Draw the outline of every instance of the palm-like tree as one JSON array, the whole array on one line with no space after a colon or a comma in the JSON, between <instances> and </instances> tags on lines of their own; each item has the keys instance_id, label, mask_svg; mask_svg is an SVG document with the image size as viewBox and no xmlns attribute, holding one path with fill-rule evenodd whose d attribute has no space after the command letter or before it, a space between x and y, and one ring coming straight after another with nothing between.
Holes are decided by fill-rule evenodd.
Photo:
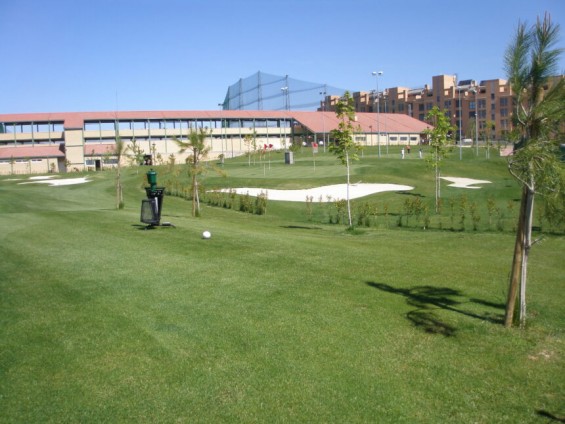
<instances>
[{"instance_id":1,"label":"palm-like tree","mask_svg":"<svg viewBox=\"0 0 565 424\"><path fill-rule=\"evenodd\" d=\"M346 168L347 179L346 192L346 197L348 217L349 228L353 228L350 201L350 165L351 161L359 159L357 152L362 149L361 145L355 142L354 135L359 129L358 125L354 124L356 120L355 115L355 108L353 99L347 90L336 105L336 115L339 121L338 128L331 131L331 136L335 142L329 147L330 152L334 153Z\"/></svg>"},{"instance_id":2,"label":"palm-like tree","mask_svg":"<svg viewBox=\"0 0 565 424\"><path fill-rule=\"evenodd\" d=\"M563 176L560 172L556 153L558 146L556 134L562 129L562 124L565 117L565 82L562 77L550 84L557 71L558 61L562 50L554 47L559 39L559 25L552 23L550 17L547 13L542 20L538 19L535 25L528 29L524 23L519 24L513 41L509 46L505 55L505 66L513 94L514 121L519 137L514 153L509 160L509 171L522 185L521 202L510 282L506 306L505 325L512 327L517 294L520 287L520 325L524 327L526 316L526 288L528 253L533 244L531 234L535 194L549 194L555 191L562 183Z\"/></svg>"},{"instance_id":3,"label":"palm-like tree","mask_svg":"<svg viewBox=\"0 0 565 424\"><path fill-rule=\"evenodd\" d=\"M188 171L192 181L192 216L194 217L200 215L200 207L198 189L198 176L203 173L204 170L201 164L201 161L206 158L210 150L210 146L206 146L205 141L210 133L205 128L201 128L197 131L190 130L187 142L174 138L174 140L180 148L180 153L189 152L187 159Z\"/></svg>"}]
</instances>

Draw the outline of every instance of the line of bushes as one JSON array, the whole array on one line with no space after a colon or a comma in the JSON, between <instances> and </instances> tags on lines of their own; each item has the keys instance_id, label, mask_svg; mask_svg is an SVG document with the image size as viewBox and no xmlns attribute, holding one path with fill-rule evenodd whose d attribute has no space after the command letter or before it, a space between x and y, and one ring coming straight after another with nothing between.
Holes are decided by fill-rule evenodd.
<instances>
[{"instance_id":1,"label":"line of bushes","mask_svg":"<svg viewBox=\"0 0 565 424\"><path fill-rule=\"evenodd\" d=\"M517 220L518 206L516 202L510 200L503 206L493 197L486 198L486 203L469 200L466 195L440 199L439 213L435 213L433 202L424 200L419 195L409 195L396 211L386 202L382 203L356 200L352 202L353 223L358 227L431 229L457 231L514 231ZM267 214L268 196L266 192L262 192L257 196L252 196L248 193L243 195L237 194L235 190L221 191L207 191L200 185L199 197L203 204L259 215ZM343 199L315 199L312 195L305 198L306 217L308 221L333 224L347 224L347 202ZM553 213L543 202L539 202L536 214L535 230L539 232L558 234L565 234L565 217ZM192 187L174 180L165 182L165 194L190 200L192 199Z\"/></svg>"}]
</instances>

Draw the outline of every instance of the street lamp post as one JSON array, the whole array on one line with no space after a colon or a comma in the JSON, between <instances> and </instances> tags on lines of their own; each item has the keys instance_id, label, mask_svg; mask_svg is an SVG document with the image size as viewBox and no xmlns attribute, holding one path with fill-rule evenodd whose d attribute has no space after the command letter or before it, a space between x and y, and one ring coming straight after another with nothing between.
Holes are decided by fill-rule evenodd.
<instances>
[{"instance_id":1,"label":"street lamp post","mask_svg":"<svg viewBox=\"0 0 565 424\"><path fill-rule=\"evenodd\" d=\"M381 157L380 136L380 112L379 95L378 78L383 75L383 71L373 71L371 75L375 76L376 81L376 85L375 100L377 104L377 131L378 151L378 155L379 159Z\"/></svg>"},{"instance_id":2,"label":"street lamp post","mask_svg":"<svg viewBox=\"0 0 565 424\"><path fill-rule=\"evenodd\" d=\"M288 89L288 86L285 86L281 88L284 98L285 110L288 111L289 109ZM286 150L286 133L284 136L284 142L285 152ZM284 122L286 126L286 118L284 121ZM282 132L282 127L281 130Z\"/></svg>"},{"instance_id":3,"label":"street lamp post","mask_svg":"<svg viewBox=\"0 0 565 424\"><path fill-rule=\"evenodd\" d=\"M326 142L325 121L325 116L326 96L326 91L324 88L324 91L320 91L320 93L319 93L322 97L322 114L323 134L323 148L324 154L326 151Z\"/></svg>"},{"instance_id":4,"label":"street lamp post","mask_svg":"<svg viewBox=\"0 0 565 424\"><path fill-rule=\"evenodd\" d=\"M288 94L289 96L288 90L288 86L284 86L286 87L282 87L281 90L283 93L284 98L285 110L289 111L289 103Z\"/></svg>"},{"instance_id":5,"label":"street lamp post","mask_svg":"<svg viewBox=\"0 0 565 424\"><path fill-rule=\"evenodd\" d=\"M475 135L476 153L477 157L479 155L478 146L478 98L477 100L478 95L478 91L477 87L473 87L469 89L469 92L475 95Z\"/></svg>"},{"instance_id":6,"label":"street lamp post","mask_svg":"<svg viewBox=\"0 0 565 424\"><path fill-rule=\"evenodd\" d=\"M462 112L461 93L461 89L458 88L458 104L459 124L459 132L460 160L462 160L462 145L463 141L462 136Z\"/></svg>"},{"instance_id":7,"label":"street lamp post","mask_svg":"<svg viewBox=\"0 0 565 424\"><path fill-rule=\"evenodd\" d=\"M457 85L457 76L456 74L453 78L455 91L456 89L458 93L458 99L457 101L456 114L460 115L458 117L459 124L458 122L459 132L459 146L460 160L462 160L462 115L461 94L461 90ZM457 115L454 117L457 118Z\"/></svg>"},{"instance_id":8,"label":"street lamp post","mask_svg":"<svg viewBox=\"0 0 565 424\"><path fill-rule=\"evenodd\" d=\"M221 133L221 138L220 136L221 142L222 160L222 164L223 162L225 153L224 150L224 126L224 121L222 116L221 121L221 129L220 127ZM223 110L224 103L218 103L218 105L220 108L220 110Z\"/></svg>"}]
</instances>

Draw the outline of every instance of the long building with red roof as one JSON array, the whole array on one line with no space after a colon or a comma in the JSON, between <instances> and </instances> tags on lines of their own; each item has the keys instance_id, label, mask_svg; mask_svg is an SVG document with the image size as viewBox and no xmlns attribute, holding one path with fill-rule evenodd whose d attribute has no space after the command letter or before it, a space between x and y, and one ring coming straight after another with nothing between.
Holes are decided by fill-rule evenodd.
<instances>
[{"instance_id":1,"label":"long building with red roof","mask_svg":"<svg viewBox=\"0 0 565 424\"><path fill-rule=\"evenodd\" d=\"M181 153L175 140L186 140L191 130L206 129L210 134L208 140L211 159L222 156L227 158L245 154L249 148L245 141L247 136L255 138L256 146L271 146L276 150L286 148L295 143L328 143L331 130L337 128L338 120L334 112L221 110L217 111L136 111L0 114L0 174L61 172L97 169L116 165L115 141L118 136L129 146L129 161L140 160L139 154L133 157L130 150L134 144L145 161L153 163L163 163L173 160L178 164L187 158ZM429 125L406 115L383 113L357 113L356 119L360 131L355 135L356 141L365 146L390 145L418 145L423 139L425 130Z\"/></svg>"}]
</instances>

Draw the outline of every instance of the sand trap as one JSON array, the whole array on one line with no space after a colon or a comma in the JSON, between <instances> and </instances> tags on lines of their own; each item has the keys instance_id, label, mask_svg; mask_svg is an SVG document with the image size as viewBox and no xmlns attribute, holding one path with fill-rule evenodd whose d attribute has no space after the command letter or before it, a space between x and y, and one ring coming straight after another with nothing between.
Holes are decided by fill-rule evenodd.
<instances>
[{"instance_id":1,"label":"sand trap","mask_svg":"<svg viewBox=\"0 0 565 424\"><path fill-rule=\"evenodd\" d=\"M491 181L471 179L469 178L447 177L439 177L442 179L452 182L452 184L447 185L451 187L461 188L474 189L479 189L483 187L476 187L473 185L480 184L484 184L491 183Z\"/></svg>"},{"instance_id":2,"label":"sand trap","mask_svg":"<svg viewBox=\"0 0 565 424\"><path fill-rule=\"evenodd\" d=\"M68 179L59 179L55 180L47 179L40 179L33 177L29 179L35 179L34 181L19 183L20 184L35 184L40 183L47 184L51 186L58 186L73 185L86 183L91 181L85 177Z\"/></svg>"},{"instance_id":3,"label":"sand trap","mask_svg":"<svg viewBox=\"0 0 565 424\"><path fill-rule=\"evenodd\" d=\"M56 177L53 175L50 176L39 176L29 177L29 180L44 180L54 178Z\"/></svg>"},{"instance_id":4,"label":"sand trap","mask_svg":"<svg viewBox=\"0 0 565 424\"><path fill-rule=\"evenodd\" d=\"M220 192L228 192L233 189L237 194L256 196L266 193L269 200L291 201L304 202L306 198L311 196L313 202L330 202L347 198L347 184L338 184L307 189L293 190L263 189L265 188L243 188L227 189L217 190ZM380 192L413 190L414 187L404 185L388 184L369 184L359 183L350 185L350 199L359 198Z\"/></svg>"}]
</instances>

